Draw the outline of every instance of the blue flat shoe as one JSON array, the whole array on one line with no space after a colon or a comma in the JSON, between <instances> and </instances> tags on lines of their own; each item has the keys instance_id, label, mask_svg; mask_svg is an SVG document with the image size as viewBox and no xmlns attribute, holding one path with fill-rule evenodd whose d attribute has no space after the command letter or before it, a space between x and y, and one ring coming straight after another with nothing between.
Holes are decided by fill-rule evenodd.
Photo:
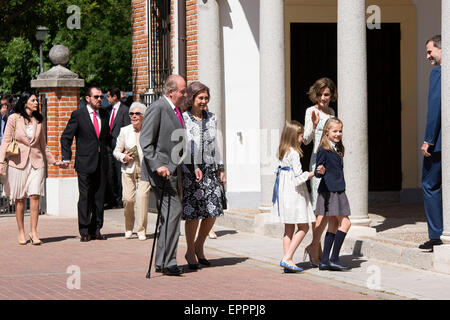
<instances>
[{"instance_id":1,"label":"blue flat shoe","mask_svg":"<svg viewBox=\"0 0 450 320\"><path fill-rule=\"evenodd\" d=\"M301 268L293 265L290 265L283 261L281 261L280 263L280 267L281 266L285 268L285 273L286 271L286 269L292 272L300 272L305 270Z\"/></svg>"}]
</instances>

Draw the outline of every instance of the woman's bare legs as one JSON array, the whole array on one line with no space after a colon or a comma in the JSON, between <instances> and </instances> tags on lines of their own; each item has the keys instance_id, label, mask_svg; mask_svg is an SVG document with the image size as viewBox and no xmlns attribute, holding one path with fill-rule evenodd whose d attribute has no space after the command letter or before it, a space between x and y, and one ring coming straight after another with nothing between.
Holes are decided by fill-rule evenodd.
<instances>
[{"instance_id":1,"label":"woman's bare legs","mask_svg":"<svg viewBox=\"0 0 450 320\"><path fill-rule=\"evenodd\" d=\"M284 256L287 256L294 234L295 228L295 224L285 224L285 230L283 238L283 252Z\"/></svg>"},{"instance_id":2,"label":"woman's bare legs","mask_svg":"<svg viewBox=\"0 0 450 320\"><path fill-rule=\"evenodd\" d=\"M37 227L39 215L39 204L40 196L38 195L31 195L30 198L30 223L31 233L33 240L33 241L38 243L40 241L37 232Z\"/></svg>"},{"instance_id":3,"label":"woman's bare legs","mask_svg":"<svg viewBox=\"0 0 450 320\"><path fill-rule=\"evenodd\" d=\"M187 245L186 255L186 259L187 259L189 264L198 264L198 262L195 255L195 239L199 221L198 219L194 219L192 220L186 220L185 223L185 234Z\"/></svg>"},{"instance_id":4,"label":"woman's bare legs","mask_svg":"<svg viewBox=\"0 0 450 320\"><path fill-rule=\"evenodd\" d=\"M210 218L202 219L198 233L197 239L195 241L195 252L200 259L205 259L204 250L204 244L207 237L215 222L216 218L214 217L215 218Z\"/></svg>"},{"instance_id":5,"label":"woman's bare legs","mask_svg":"<svg viewBox=\"0 0 450 320\"><path fill-rule=\"evenodd\" d=\"M350 219L346 216L337 216L338 224L338 230L342 231L343 232L348 233L349 229L350 229L351 225Z\"/></svg>"},{"instance_id":6,"label":"woman's bare legs","mask_svg":"<svg viewBox=\"0 0 450 320\"><path fill-rule=\"evenodd\" d=\"M290 265L296 265L293 261L293 256L298 247L305 236L309 229L309 225L305 223L303 224L297 224L297 231L291 238L291 240L289 246L285 252L285 254L282 260ZM290 225L293 226L295 229L295 225Z\"/></svg>"},{"instance_id":7,"label":"woman's bare legs","mask_svg":"<svg viewBox=\"0 0 450 320\"><path fill-rule=\"evenodd\" d=\"M25 202L26 198L22 199L15 199L15 214L18 227L18 239L19 243L23 243L26 242L25 232L24 227L24 214Z\"/></svg>"},{"instance_id":8,"label":"woman's bare legs","mask_svg":"<svg viewBox=\"0 0 450 320\"><path fill-rule=\"evenodd\" d=\"M316 218L316 222L312 224L313 234L313 238L310 244L305 249L309 254L311 258L313 264L318 265L322 254L321 243L321 237L327 225L328 221L328 217L323 216L319 215Z\"/></svg>"},{"instance_id":9,"label":"woman's bare legs","mask_svg":"<svg viewBox=\"0 0 450 320\"><path fill-rule=\"evenodd\" d=\"M329 217L328 222L328 229L327 231L331 233L336 234L337 231L339 226L339 216L335 216L333 217Z\"/></svg>"}]
</instances>

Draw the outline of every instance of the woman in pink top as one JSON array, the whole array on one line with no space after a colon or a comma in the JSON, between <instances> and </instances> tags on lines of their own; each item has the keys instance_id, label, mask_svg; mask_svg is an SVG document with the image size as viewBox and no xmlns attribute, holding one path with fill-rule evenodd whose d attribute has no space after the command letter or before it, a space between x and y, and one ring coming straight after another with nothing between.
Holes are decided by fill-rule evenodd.
<instances>
[{"instance_id":1,"label":"woman in pink top","mask_svg":"<svg viewBox=\"0 0 450 320\"><path fill-rule=\"evenodd\" d=\"M44 188L45 168L44 155L48 164L55 165L61 168L67 168L68 165L60 161L56 161L48 149L45 140L45 133L42 126L43 116L39 113L38 106L38 101L36 95L24 91L19 99L14 108L15 112L9 116L4 135L0 149L0 175L6 175L4 189L6 195L12 199L15 199L15 213L19 231L18 240L19 244L24 245L27 243L24 228L24 213L27 196L30 200L30 217L31 231L28 236L32 244L37 245L42 243L37 234L37 227L39 211L39 197L44 195ZM7 146L15 138L19 146L19 154L5 159Z\"/></svg>"}]
</instances>

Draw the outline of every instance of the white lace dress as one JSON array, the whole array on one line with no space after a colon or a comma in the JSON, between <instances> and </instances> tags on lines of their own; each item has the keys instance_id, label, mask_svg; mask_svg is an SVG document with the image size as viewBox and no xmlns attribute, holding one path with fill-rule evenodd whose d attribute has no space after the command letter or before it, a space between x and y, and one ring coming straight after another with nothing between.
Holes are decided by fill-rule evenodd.
<instances>
[{"instance_id":1,"label":"white lace dress","mask_svg":"<svg viewBox=\"0 0 450 320\"><path fill-rule=\"evenodd\" d=\"M278 165L284 167L290 167L290 170L280 170L279 176L278 195L278 202L275 202L271 210L272 221L289 224L308 223L315 222L315 215L314 215L309 193L305 183L308 179L309 172L303 172L301 167L300 156L292 147L289 152Z\"/></svg>"},{"instance_id":2,"label":"white lace dress","mask_svg":"<svg viewBox=\"0 0 450 320\"><path fill-rule=\"evenodd\" d=\"M329 107L330 114L328 115L322 112L315 106L311 106L306 110L305 117L305 129L303 143L306 145L313 141L313 151L310 159L309 170L311 171L315 170L316 164L317 153L325 123L330 117L335 117L335 113L333 109ZM317 199L318 193L318 189L320 182L321 178L311 177L311 199L314 211L315 210ZM313 124L311 119L311 115L313 111L319 114L319 122L317 125L315 131L313 128Z\"/></svg>"}]
</instances>

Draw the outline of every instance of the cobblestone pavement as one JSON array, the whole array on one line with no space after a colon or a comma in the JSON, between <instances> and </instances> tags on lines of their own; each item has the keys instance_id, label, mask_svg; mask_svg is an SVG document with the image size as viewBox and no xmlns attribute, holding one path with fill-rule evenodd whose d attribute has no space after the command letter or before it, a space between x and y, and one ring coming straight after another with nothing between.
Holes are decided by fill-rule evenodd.
<instances>
[{"instance_id":1,"label":"cobblestone pavement","mask_svg":"<svg viewBox=\"0 0 450 320\"><path fill-rule=\"evenodd\" d=\"M77 219L40 216L38 229L43 245L35 247L29 243L23 247L17 243L17 228L14 216L0 216L0 299L66 300L119 299L133 300L137 299L202 300L264 300L268 299L287 300L318 299L341 300L390 298L381 294L337 282L300 275L283 274L278 266L258 262L243 255L230 254L221 250L206 249L207 256L214 266L195 272L189 272L184 258L185 244L181 238L177 257L179 264L185 267L185 274L181 277L171 277L153 273L151 279L145 279L153 240L124 239L121 226L105 218L105 226L101 232L109 237L107 241L92 241L85 243L80 243L77 227ZM77 267L80 272L80 289L77 289L76 273ZM26 230L29 230L29 217L25 216Z\"/></svg>"}]
</instances>

